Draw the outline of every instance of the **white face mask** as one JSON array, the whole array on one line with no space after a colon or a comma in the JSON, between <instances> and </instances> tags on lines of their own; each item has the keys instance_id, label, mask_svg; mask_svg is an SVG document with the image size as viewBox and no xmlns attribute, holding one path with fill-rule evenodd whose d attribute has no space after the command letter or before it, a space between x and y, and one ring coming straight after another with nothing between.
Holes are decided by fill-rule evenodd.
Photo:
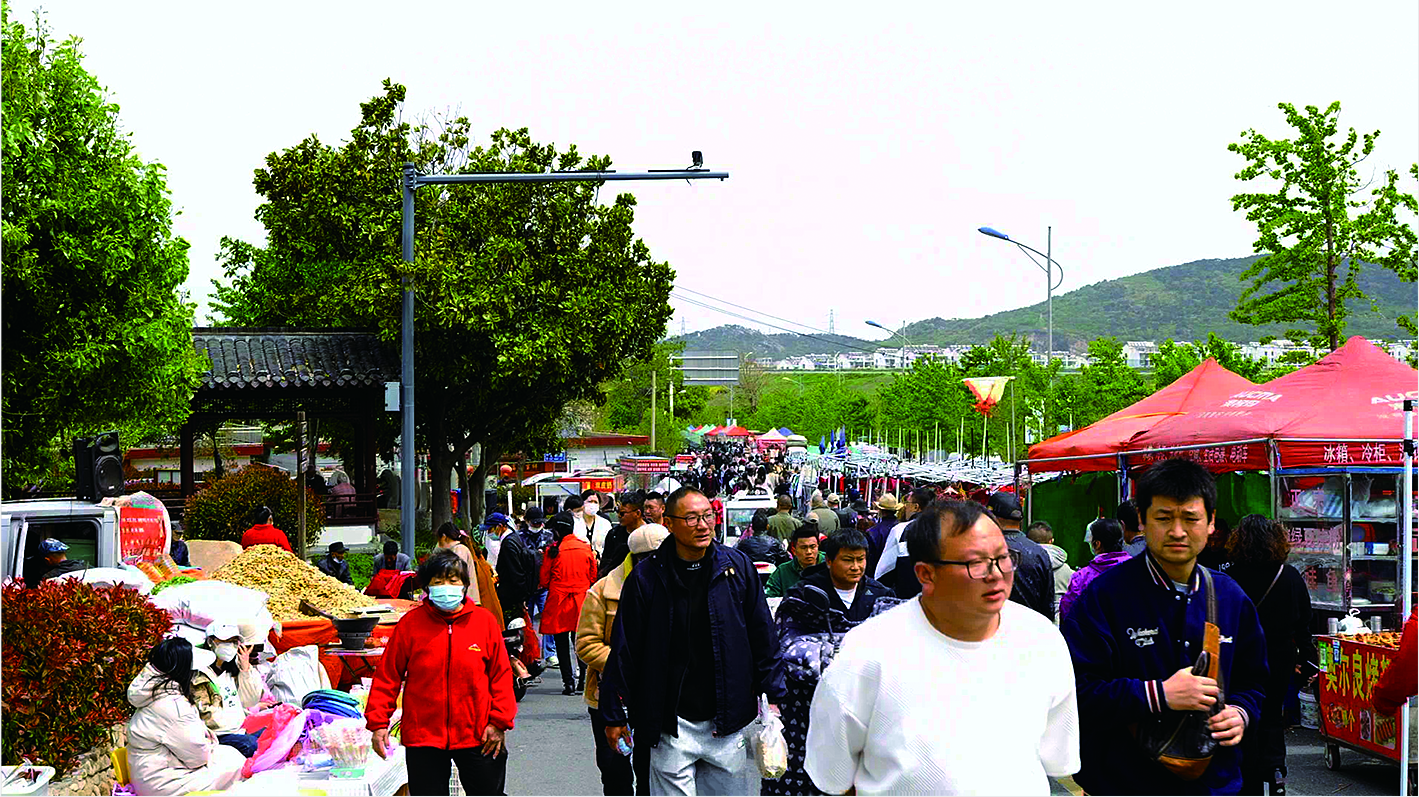
<instances>
[{"instance_id":1,"label":"white face mask","mask_svg":"<svg viewBox=\"0 0 1419 797\"><path fill-rule=\"evenodd\" d=\"M222 642L214 646L213 651L219 662L227 662L233 660L237 654L237 644L229 642Z\"/></svg>"},{"instance_id":2,"label":"white face mask","mask_svg":"<svg viewBox=\"0 0 1419 797\"><path fill-rule=\"evenodd\" d=\"M583 510L585 516L590 517L597 515L599 511L599 504L594 502L584 503Z\"/></svg>"}]
</instances>

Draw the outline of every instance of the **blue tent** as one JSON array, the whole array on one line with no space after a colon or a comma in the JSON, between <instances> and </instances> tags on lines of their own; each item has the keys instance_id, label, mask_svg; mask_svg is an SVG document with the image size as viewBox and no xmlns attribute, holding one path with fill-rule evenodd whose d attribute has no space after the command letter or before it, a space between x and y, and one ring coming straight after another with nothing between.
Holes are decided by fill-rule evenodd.
<instances>
[{"instance_id":1,"label":"blue tent","mask_svg":"<svg viewBox=\"0 0 1419 797\"><path fill-rule=\"evenodd\" d=\"M780 429L779 427L778 432L786 437L792 435L792 431L785 427Z\"/></svg>"}]
</instances>

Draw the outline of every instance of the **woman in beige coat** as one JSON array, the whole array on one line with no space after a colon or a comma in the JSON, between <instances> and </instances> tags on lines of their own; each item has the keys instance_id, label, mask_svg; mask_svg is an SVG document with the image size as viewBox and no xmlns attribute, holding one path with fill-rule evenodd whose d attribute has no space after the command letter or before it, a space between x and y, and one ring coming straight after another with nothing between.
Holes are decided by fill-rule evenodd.
<instances>
[{"instance_id":1,"label":"woman in beige coat","mask_svg":"<svg viewBox=\"0 0 1419 797\"><path fill-rule=\"evenodd\" d=\"M247 759L237 750L220 744L205 724L195 704L191 686L193 649L190 643L180 638L171 638L157 645L150 654L148 663L129 686L126 697L136 710L128 725L127 757L132 788L139 795L178 795L193 791L225 790L237 781Z\"/></svg>"},{"instance_id":2,"label":"woman in beige coat","mask_svg":"<svg viewBox=\"0 0 1419 797\"><path fill-rule=\"evenodd\" d=\"M580 615L576 637L576 650L578 657L587 664L587 680L584 698L589 708L596 748L596 756L605 795L628 795L632 793L632 774L637 788L635 794L649 794L649 745L634 745L631 760L610 747L605 736L605 725L598 708L598 690L600 676L609 656L612 632L623 584L634 565L657 549L669 535L668 529L659 524L645 524L631 533L628 540L630 555L625 563L594 584L587 593Z\"/></svg>"}]
</instances>

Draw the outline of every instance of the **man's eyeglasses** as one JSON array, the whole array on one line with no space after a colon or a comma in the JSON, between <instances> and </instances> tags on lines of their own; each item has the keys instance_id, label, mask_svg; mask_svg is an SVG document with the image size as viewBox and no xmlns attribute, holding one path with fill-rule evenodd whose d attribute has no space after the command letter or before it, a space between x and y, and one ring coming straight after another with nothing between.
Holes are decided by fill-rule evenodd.
<instances>
[{"instance_id":1,"label":"man's eyeglasses","mask_svg":"<svg viewBox=\"0 0 1419 797\"><path fill-rule=\"evenodd\" d=\"M712 511L704 513L681 516L666 513L665 517L683 520L689 525L694 526L713 526L717 515Z\"/></svg>"},{"instance_id":2,"label":"man's eyeglasses","mask_svg":"<svg viewBox=\"0 0 1419 797\"><path fill-rule=\"evenodd\" d=\"M1011 551L1006 555L1001 557L963 561L936 560L930 563L938 565L953 565L965 567L970 578L978 580L988 579L992 566L999 571L1002 575L1014 572L1019 563L1020 555L1018 551Z\"/></svg>"}]
</instances>

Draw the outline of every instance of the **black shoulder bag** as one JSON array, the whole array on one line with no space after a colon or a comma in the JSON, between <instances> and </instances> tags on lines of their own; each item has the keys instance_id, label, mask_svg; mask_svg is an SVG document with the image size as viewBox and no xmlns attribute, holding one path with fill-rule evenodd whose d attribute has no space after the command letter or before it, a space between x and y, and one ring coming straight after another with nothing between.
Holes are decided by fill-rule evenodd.
<instances>
[{"instance_id":1,"label":"black shoulder bag","mask_svg":"<svg viewBox=\"0 0 1419 797\"><path fill-rule=\"evenodd\" d=\"M1206 620L1202 649L1192 670L1194 675L1205 676L1217 680L1218 698L1209 711L1176 711L1165 709L1160 714L1151 716L1139 726L1138 738L1146 754L1174 775L1184 780L1196 780L1206 771L1218 744L1212 736L1208 723L1210 718L1221 711L1225 704L1225 687L1219 671L1220 631L1217 622L1217 602L1211 574L1206 568L1199 567L1206 592Z\"/></svg>"}]
</instances>

